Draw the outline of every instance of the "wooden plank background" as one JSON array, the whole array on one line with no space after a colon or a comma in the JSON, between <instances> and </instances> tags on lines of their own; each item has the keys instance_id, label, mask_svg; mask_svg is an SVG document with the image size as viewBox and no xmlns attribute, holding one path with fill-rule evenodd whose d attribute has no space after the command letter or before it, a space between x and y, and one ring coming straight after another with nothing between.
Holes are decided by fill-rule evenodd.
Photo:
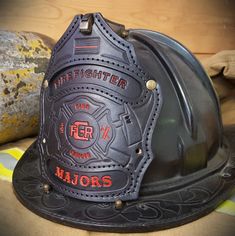
<instances>
[{"instance_id":1,"label":"wooden plank background","mask_svg":"<svg viewBox=\"0 0 235 236\"><path fill-rule=\"evenodd\" d=\"M93 0L22 0L0 1L0 29L32 31L42 33L58 40L72 19L74 15L82 13L93 12L100 12L107 18L114 21L125 24L127 28L144 28L158 31L168 35L176 39L182 43L192 51L202 57L212 54L222 50L235 48L235 0L199 0L195 1L189 0L101 0L97 1Z\"/></svg>"}]
</instances>

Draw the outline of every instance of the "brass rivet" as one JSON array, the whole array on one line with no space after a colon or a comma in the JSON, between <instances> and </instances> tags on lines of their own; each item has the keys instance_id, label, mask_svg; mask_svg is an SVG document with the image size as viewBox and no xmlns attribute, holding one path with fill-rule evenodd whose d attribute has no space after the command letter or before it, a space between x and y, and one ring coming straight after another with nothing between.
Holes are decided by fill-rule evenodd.
<instances>
[{"instance_id":1,"label":"brass rivet","mask_svg":"<svg viewBox=\"0 0 235 236\"><path fill-rule=\"evenodd\" d=\"M223 172L222 177L227 178L231 177L231 174L229 173L224 173Z\"/></svg>"},{"instance_id":2,"label":"brass rivet","mask_svg":"<svg viewBox=\"0 0 235 236\"><path fill-rule=\"evenodd\" d=\"M46 139L45 138L41 141L45 144L46 143Z\"/></svg>"},{"instance_id":3,"label":"brass rivet","mask_svg":"<svg viewBox=\"0 0 235 236\"><path fill-rule=\"evenodd\" d=\"M125 38L126 37L128 36L129 32L127 30L123 30L121 33L121 37Z\"/></svg>"},{"instance_id":4,"label":"brass rivet","mask_svg":"<svg viewBox=\"0 0 235 236\"><path fill-rule=\"evenodd\" d=\"M117 209L121 209L123 206L123 202L119 199L115 201L115 208Z\"/></svg>"},{"instance_id":5,"label":"brass rivet","mask_svg":"<svg viewBox=\"0 0 235 236\"><path fill-rule=\"evenodd\" d=\"M45 80L43 84L44 88L47 88L48 86L48 80Z\"/></svg>"},{"instance_id":6,"label":"brass rivet","mask_svg":"<svg viewBox=\"0 0 235 236\"><path fill-rule=\"evenodd\" d=\"M146 83L146 85L147 89L152 90L154 90L155 89L157 85L156 81L152 80L148 80Z\"/></svg>"},{"instance_id":7,"label":"brass rivet","mask_svg":"<svg viewBox=\"0 0 235 236\"><path fill-rule=\"evenodd\" d=\"M50 185L46 184L43 184L43 191L48 194L50 190Z\"/></svg>"}]
</instances>

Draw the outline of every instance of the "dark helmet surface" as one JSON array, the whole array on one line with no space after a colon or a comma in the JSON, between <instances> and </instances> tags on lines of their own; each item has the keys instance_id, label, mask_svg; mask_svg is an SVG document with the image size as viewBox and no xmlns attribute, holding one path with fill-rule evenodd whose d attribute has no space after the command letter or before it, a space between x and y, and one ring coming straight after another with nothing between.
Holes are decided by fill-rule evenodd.
<instances>
[{"instance_id":1,"label":"dark helmet surface","mask_svg":"<svg viewBox=\"0 0 235 236\"><path fill-rule=\"evenodd\" d=\"M171 38L156 32L145 30L125 30L124 26L104 19L99 13L76 16L67 30L54 48L41 91L41 119L40 132L36 142L29 148L18 163L14 172L13 183L17 196L24 205L36 213L50 220L85 229L105 231L128 232L149 231L172 227L192 221L210 212L227 197L235 182L234 128L223 131L219 104L210 80L199 63L187 49Z\"/></svg>"}]
</instances>

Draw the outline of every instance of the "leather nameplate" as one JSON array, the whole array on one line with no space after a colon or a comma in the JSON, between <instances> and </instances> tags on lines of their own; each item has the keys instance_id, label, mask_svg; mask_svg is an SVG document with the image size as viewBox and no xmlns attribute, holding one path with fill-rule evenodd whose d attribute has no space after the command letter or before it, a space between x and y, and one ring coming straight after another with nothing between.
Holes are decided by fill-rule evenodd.
<instances>
[{"instance_id":1,"label":"leather nameplate","mask_svg":"<svg viewBox=\"0 0 235 236\"><path fill-rule=\"evenodd\" d=\"M63 183L61 184L66 184L66 186L85 191L92 191L94 190L103 192L103 194L107 191L119 189L124 189L128 184L129 186L127 173L123 171L114 169L110 171L93 171L95 170L85 171L71 170L71 168L67 168L62 166L63 165L58 165L57 161L53 160L50 160L50 163L47 163L50 169L49 170L51 177L55 181ZM82 197L82 192L81 195Z\"/></svg>"},{"instance_id":2,"label":"leather nameplate","mask_svg":"<svg viewBox=\"0 0 235 236\"><path fill-rule=\"evenodd\" d=\"M62 40L63 45L59 47L60 41L55 48L53 54L46 78L49 82L48 88L42 88L41 104L42 108L40 133L38 142L41 158L41 165L43 174L54 188L67 195L77 198L92 201L109 202L118 199L127 200L136 199L144 173L153 158L151 150L151 126L155 124L161 106L161 98L159 88L149 92L145 86L147 75L136 63L135 54L131 44L115 35L110 40L103 36L112 34L110 27L103 31L102 27L108 27L100 15L96 14L91 37L96 39L81 44L79 39L85 37L78 32L72 31ZM83 50L83 46L94 48L99 46L99 50L94 51L84 57L83 53L78 53L78 48L74 52L74 45ZM68 61L63 55L71 52L73 53ZM112 59L106 58L112 47ZM125 60L122 64L121 60Z\"/></svg>"},{"instance_id":3,"label":"leather nameplate","mask_svg":"<svg viewBox=\"0 0 235 236\"><path fill-rule=\"evenodd\" d=\"M107 67L100 68L102 67L95 65L84 65L80 66L78 65L67 69L55 77L52 82L54 84L50 88L51 95L55 95L57 93L62 89L71 85L76 86L76 83L83 84L89 84L100 85L120 95L133 100L137 99L141 96L142 90L142 86L141 82L132 77L127 74L123 73L120 71L114 71Z\"/></svg>"}]
</instances>

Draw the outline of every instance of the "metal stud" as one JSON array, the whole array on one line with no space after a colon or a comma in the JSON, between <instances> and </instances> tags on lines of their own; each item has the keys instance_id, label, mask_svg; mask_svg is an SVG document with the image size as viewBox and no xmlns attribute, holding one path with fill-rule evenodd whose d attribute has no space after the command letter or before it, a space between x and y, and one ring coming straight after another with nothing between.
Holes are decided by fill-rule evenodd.
<instances>
[{"instance_id":1,"label":"metal stud","mask_svg":"<svg viewBox=\"0 0 235 236\"><path fill-rule=\"evenodd\" d=\"M115 208L117 209L121 209L123 206L123 202L119 199L115 201Z\"/></svg>"},{"instance_id":2,"label":"metal stud","mask_svg":"<svg viewBox=\"0 0 235 236\"><path fill-rule=\"evenodd\" d=\"M47 195L50 191L50 185L46 184L43 184L43 190Z\"/></svg>"},{"instance_id":3,"label":"metal stud","mask_svg":"<svg viewBox=\"0 0 235 236\"><path fill-rule=\"evenodd\" d=\"M45 138L41 141L45 144L46 143L46 139Z\"/></svg>"},{"instance_id":4,"label":"metal stud","mask_svg":"<svg viewBox=\"0 0 235 236\"><path fill-rule=\"evenodd\" d=\"M128 36L129 32L127 30L123 30L121 33L121 37L126 38Z\"/></svg>"},{"instance_id":5,"label":"metal stud","mask_svg":"<svg viewBox=\"0 0 235 236\"><path fill-rule=\"evenodd\" d=\"M142 149L141 148L137 148L136 151L136 153L139 157L142 153Z\"/></svg>"},{"instance_id":6,"label":"metal stud","mask_svg":"<svg viewBox=\"0 0 235 236\"><path fill-rule=\"evenodd\" d=\"M45 80L43 84L43 87L46 88L48 87L48 80Z\"/></svg>"},{"instance_id":7,"label":"metal stud","mask_svg":"<svg viewBox=\"0 0 235 236\"><path fill-rule=\"evenodd\" d=\"M156 81L152 80L148 80L146 83L146 85L147 89L152 90L154 90L157 86L157 85Z\"/></svg>"},{"instance_id":8,"label":"metal stud","mask_svg":"<svg viewBox=\"0 0 235 236\"><path fill-rule=\"evenodd\" d=\"M87 14L83 16L82 17L79 28L80 32L86 34L91 34L92 30L93 22L94 24L94 19L93 14Z\"/></svg>"},{"instance_id":9,"label":"metal stud","mask_svg":"<svg viewBox=\"0 0 235 236\"><path fill-rule=\"evenodd\" d=\"M226 172L222 174L223 179L224 178L228 178L231 177L231 174Z\"/></svg>"},{"instance_id":10,"label":"metal stud","mask_svg":"<svg viewBox=\"0 0 235 236\"><path fill-rule=\"evenodd\" d=\"M82 30L88 30L89 26L89 25L88 21L82 21L80 24L79 29Z\"/></svg>"}]
</instances>

